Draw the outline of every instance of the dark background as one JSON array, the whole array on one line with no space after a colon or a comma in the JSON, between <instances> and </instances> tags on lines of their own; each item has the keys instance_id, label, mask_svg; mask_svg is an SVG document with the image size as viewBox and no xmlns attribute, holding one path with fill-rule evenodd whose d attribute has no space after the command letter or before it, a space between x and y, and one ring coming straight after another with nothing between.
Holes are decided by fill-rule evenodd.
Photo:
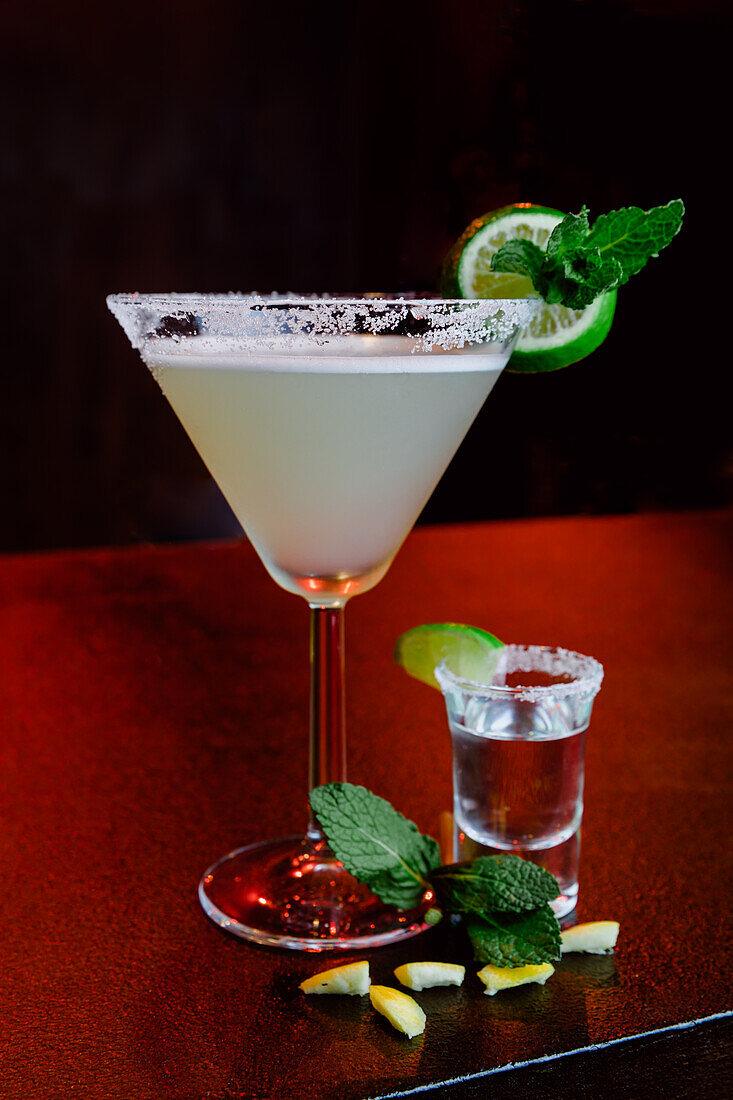
<instances>
[{"instance_id":1,"label":"dark background","mask_svg":"<svg viewBox=\"0 0 733 1100\"><path fill-rule=\"evenodd\" d=\"M6 133L0 151L5 246L4 399L0 404L1 550L228 535L239 528L149 374L104 306L105 293L121 290L434 290L443 254L471 218L511 201L531 201L569 210L588 204L592 215L630 203L647 207L681 196L689 210L682 233L664 254L620 292L616 320L606 344L587 362L550 376L503 376L422 518L427 521L717 506L730 500L729 404L721 383L730 366L725 286L712 261L729 236L724 221L729 202L721 152L727 145L729 42L723 4L704 0L403 3L327 2L261 4L157 0L128 6L34 0L4 6L0 58Z\"/></svg>"}]
</instances>

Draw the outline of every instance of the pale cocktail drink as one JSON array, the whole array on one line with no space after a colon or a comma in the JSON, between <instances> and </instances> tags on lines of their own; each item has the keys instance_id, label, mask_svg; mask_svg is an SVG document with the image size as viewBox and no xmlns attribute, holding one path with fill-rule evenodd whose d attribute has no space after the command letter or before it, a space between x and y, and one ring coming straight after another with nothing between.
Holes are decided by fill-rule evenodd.
<instances>
[{"instance_id":1,"label":"pale cocktail drink","mask_svg":"<svg viewBox=\"0 0 733 1100\"><path fill-rule=\"evenodd\" d=\"M188 340L186 347L163 341L144 358L272 576L288 591L334 603L368 589L381 578L498 377L508 354L436 351L417 360L410 353L408 337L357 336L337 338L324 351L305 347L297 354L252 355L220 352L205 338Z\"/></svg>"}]
</instances>

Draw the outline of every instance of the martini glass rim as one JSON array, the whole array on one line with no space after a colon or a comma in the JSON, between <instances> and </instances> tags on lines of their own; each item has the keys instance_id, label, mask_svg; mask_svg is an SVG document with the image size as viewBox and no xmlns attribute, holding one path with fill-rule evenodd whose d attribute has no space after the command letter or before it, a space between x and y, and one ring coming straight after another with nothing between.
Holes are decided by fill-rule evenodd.
<instances>
[{"instance_id":1,"label":"martini glass rim","mask_svg":"<svg viewBox=\"0 0 733 1100\"><path fill-rule=\"evenodd\" d=\"M519 331L534 318L542 299L451 299L436 297L354 297L327 295L200 294L171 292L162 294L121 293L107 296L107 304L136 348L141 349L151 341L169 337L182 347L190 337L205 334L223 347L225 341L237 341L235 350L260 352L269 346L272 350L297 338L319 347L326 339L370 335L381 337L380 346L393 347L384 337L405 336L411 341L410 351L430 352L437 347L445 352L490 342L503 344L515 338Z\"/></svg>"},{"instance_id":2,"label":"martini glass rim","mask_svg":"<svg viewBox=\"0 0 733 1100\"><path fill-rule=\"evenodd\" d=\"M377 311L380 307L395 306L461 307L467 309L492 311L525 303L542 302L540 295L532 295L522 298L447 298L421 291L417 292L402 292L351 294L332 294L324 293L302 294L290 294L247 292L118 292L107 295L107 303L130 305L147 305L171 303L216 303L278 308L286 307L335 306L354 305L360 307L374 306Z\"/></svg>"}]
</instances>

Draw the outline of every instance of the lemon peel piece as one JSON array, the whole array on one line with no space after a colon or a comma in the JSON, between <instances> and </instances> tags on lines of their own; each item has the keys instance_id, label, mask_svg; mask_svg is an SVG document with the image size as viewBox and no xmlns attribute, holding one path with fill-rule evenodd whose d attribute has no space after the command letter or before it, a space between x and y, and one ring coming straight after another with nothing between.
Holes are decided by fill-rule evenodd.
<instances>
[{"instance_id":1,"label":"lemon peel piece","mask_svg":"<svg viewBox=\"0 0 733 1100\"><path fill-rule=\"evenodd\" d=\"M517 987L525 984L536 983L544 985L547 980L554 972L554 967L550 964L531 965L515 968L501 968L488 964L478 973L478 977L486 987L485 994L492 996L504 989Z\"/></svg>"},{"instance_id":2,"label":"lemon peel piece","mask_svg":"<svg viewBox=\"0 0 733 1100\"><path fill-rule=\"evenodd\" d=\"M411 1038L424 1032L426 1023L426 1016L422 1009L412 997L398 990L384 986L372 985L369 991L370 1000L375 1010L381 1014L399 1031Z\"/></svg>"},{"instance_id":3,"label":"lemon peel piece","mask_svg":"<svg viewBox=\"0 0 733 1100\"><path fill-rule=\"evenodd\" d=\"M598 921L575 925L561 933L561 953L580 952L596 954L611 954L616 944L620 926L618 922L612 921Z\"/></svg>"},{"instance_id":4,"label":"lemon peel piece","mask_svg":"<svg viewBox=\"0 0 733 1100\"><path fill-rule=\"evenodd\" d=\"M463 982L465 975L465 967L461 965L441 962L422 961L403 964L394 970L395 976L400 983L408 988L418 991L433 987L454 985L459 987Z\"/></svg>"},{"instance_id":5,"label":"lemon peel piece","mask_svg":"<svg viewBox=\"0 0 733 1100\"><path fill-rule=\"evenodd\" d=\"M306 994L337 994L364 995L369 992L370 986L369 963L365 961L358 961L322 971L306 979L300 984L299 989Z\"/></svg>"}]
</instances>

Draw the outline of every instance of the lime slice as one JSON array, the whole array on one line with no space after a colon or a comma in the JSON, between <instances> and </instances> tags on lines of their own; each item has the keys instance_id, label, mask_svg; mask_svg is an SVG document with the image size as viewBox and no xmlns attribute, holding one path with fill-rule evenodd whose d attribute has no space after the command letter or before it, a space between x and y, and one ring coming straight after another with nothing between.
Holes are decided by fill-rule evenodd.
<instances>
[{"instance_id":1,"label":"lime slice","mask_svg":"<svg viewBox=\"0 0 733 1100\"><path fill-rule=\"evenodd\" d=\"M476 627L452 623L421 625L405 632L397 640L394 652L394 660L412 676L432 687L439 687L433 671L443 660L455 675L482 683L491 683L503 643L493 635Z\"/></svg>"},{"instance_id":2,"label":"lime slice","mask_svg":"<svg viewBox=\"0 0 733 1100\"><path fill-rule=\"evenodd\" d=\"M537 296L530 279L516 274L491 272L491 258L501 245L511 239L527 239L544 248L552 231L564 216L561 212L532 204L514 204L486 214L470 224L450 251L443 266L441 292L446 298L501 298ZM616 290L601 295L584 310L572 310L560 305L545 305L521 335L507 368L511 372L541 372L560 369L587 356L603 342L612 324L616 301Z\"/></svg>"}]
</instances>

